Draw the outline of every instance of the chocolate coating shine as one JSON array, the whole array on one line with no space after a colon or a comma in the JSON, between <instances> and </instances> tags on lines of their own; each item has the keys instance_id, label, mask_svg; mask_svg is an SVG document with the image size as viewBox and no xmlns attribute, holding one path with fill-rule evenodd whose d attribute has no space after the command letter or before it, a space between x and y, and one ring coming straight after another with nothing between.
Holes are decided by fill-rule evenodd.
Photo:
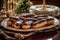
<instances>
[{"instance_id":1,"label":"chocolate coating shine","mask_svg":"<svg viewBox=\"0 0 60 40\"><path fill-rule=\"evenodd\" d=\"M15 17L13 16L11 17L10 18L10 19L15 20L19 20L19 17Z\"/></svg>"},{"instance_id":2,"label":"chocolate coating shine","mask_svg":"<svg viewBox=\"0 0 60 40\"><path fill-rule=\"evenodd\" d=\"M47 18L47 21L54 20L54 18Z\"/></svg>"},{"instance_id":3,"label":"chocolate coating shine","mask_svg":"<svg viewBox=\"0 0 60 40\"><path fill-rule=\"evenodd\" d=\"M24 18L24 20L33 20L35 18Z\"/></svg>"},{"instance_id":4,"label":"chocolate coating shine","mask_svg":"<svg viewBox=\"0 0 60 40\"><path fill-rule=\"evenodd\" d=\"M18 21L14 24L18 26L19 26L23 24L23 21L21 19L20 21Z\"/></svg>"},{"instance_id":5,"label":"chocolate coating shine","mask_svg":"<svg viewBox=\"0 0 60 40\"><path fill-rule=\"evenodd\" d=\"M34 14L31 14L28 13L20 15L20 17L34 17Z\"/></svg>"},{"instance_id":6,"label":"chocolate coating shine","mask_svg":"<svg viewBox=\"0 0 60 40\"><path fill-rule=\"evenodd\" d=\"M42 17L48 17L48 15L46 14L42 14L44 15L36 15L35 18Z\"/></svg>"},{"instance_id":7,"label":"chocolate coating shine","mask_svg":"<svg viewBox=\"0 0 60 40\"><path fill-rule=\"evenodd\" d=\"M24 23L26 24L24 25L32 25L33 21L28 21Z\"/></svg>"},{"instance_id":8,"label":"chocolate coating shine","mask_svg":"<svg viewBox=\"0 0 60 40\"><path fill-rule=\"evenodd\" d=\"M44 22L45 21L47 20L39 20L35 22L34 21L33 25Z\"/></svg>"}]
</instances>

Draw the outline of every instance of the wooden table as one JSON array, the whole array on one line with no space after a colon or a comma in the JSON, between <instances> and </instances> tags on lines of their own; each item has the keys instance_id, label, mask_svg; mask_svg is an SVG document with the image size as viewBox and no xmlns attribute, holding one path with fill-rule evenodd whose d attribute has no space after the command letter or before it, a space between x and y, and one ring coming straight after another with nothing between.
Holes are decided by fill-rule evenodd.
<instances>
[{"instance_id":1,"label":"wooden table","mask_svg":"<svg viewBox=\"0 0 60 40\"><path fill-rule=\"evenodd\" d=\"M60 40L60 31L50 31L52 32L48 32L44 33L46 32L41 33L37 33L23 40ZM5 40L5 39L1 34L0 36L0 40Z\"/></svg>"},{"instance_id":2,"label":"wooden table","mask_svg":"<svg viewBox=\"0 0 60 40\"><path fill-rule=\"evenodd\" d=\"M60 30L56 31L55 31L44 33L38 33L28 38L27 40L60 40Z\"/></svg>"},{"instance_id":3,"label":"wooden table","mask_svg":"<svg viewBox=\"0 0 60 40\"><path fill-rule=\"evenodd\" d=\"M37 33L36 35L32 36L26 40L60 40L60 31L58 32L54 32L44 33L40 34L42 33Z\"/></svg>"}]
</instances>

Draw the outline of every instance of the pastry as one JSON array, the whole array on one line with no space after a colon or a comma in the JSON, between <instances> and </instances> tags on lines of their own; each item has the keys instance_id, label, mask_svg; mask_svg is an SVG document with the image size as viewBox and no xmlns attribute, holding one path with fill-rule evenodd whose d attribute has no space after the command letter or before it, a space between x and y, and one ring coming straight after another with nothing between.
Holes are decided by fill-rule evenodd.
<instances>
[{"instance_id":1,"label":"pastry","mask_svg":"<svg viewBox=\"0 0 60 40\"><path fill-rule=\"evenodd\" d=\"M30 29L32 25L33 21L28 21L26 22L22 25L23 30L24 29Z\"/></svg>"},{"instance_id":2,"label":"pastry","mask_svg":"<svg viewBox=\"0 0 60 40\"><path fill-rule=\"evenodd\" d=\"M47 24L47 21L45 20L39 20L33 23L33 27L31 28L35 29L43 27Z\"/></svg>"},{"instance_id":3,"label":"pastry","mask_svg":"<svg viewBox=\"0 0 60 40\"><path fill-rule=\"evenodd\" d=\"M22 25L23 21L21 20L19 21L17 21L13 26L13 28L18 29L20 29Z\"/></svg>"}]
</instances>

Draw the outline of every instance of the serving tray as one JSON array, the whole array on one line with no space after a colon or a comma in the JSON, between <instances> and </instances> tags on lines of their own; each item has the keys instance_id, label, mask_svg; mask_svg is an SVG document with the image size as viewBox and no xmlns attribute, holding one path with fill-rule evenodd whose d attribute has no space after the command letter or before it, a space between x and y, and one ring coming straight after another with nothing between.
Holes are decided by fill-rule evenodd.
<instances>
[{"instance_id":1,"label":"serving tray","mask_svg":"<svg viewBox=\"0 0 60 40\"><path fill-rule=\"evenodd\" d=\"M21 29L17 29L10 27L7 26L7 20L8 22L9 18L6 19L1 22L1 25L6 29L14 31L23 32L29 32L38 31L42 31L43 30L52 28L56 26L57 25L59 25L59 23L58 19L57 19L53 17L49 16L49 18L54 18L54 25L52 25L44 27L37 29L26 29L28 30Z\"/></svg>"}]
</instances>

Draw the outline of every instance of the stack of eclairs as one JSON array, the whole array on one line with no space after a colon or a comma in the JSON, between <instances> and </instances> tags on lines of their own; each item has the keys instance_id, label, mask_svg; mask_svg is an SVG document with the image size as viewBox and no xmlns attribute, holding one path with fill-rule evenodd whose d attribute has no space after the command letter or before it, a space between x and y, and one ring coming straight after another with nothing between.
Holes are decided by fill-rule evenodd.
<instances>
[{"instance_id":1,"label":"stack of eclairs","mask_svg":"<svg viewBox=\"0 0 60 40\"><path fill-rule=\"evenodd\" d=\"M27 13L29 14L22 14L18 16L14 16L10 17L8 21L7 22L7 26L10 27L17 29L36 29L44 27L49 26L54 24L54 18L48 18L50 17L46 14L38 15L31 14Z\"/></svg>"}]
</instances>

